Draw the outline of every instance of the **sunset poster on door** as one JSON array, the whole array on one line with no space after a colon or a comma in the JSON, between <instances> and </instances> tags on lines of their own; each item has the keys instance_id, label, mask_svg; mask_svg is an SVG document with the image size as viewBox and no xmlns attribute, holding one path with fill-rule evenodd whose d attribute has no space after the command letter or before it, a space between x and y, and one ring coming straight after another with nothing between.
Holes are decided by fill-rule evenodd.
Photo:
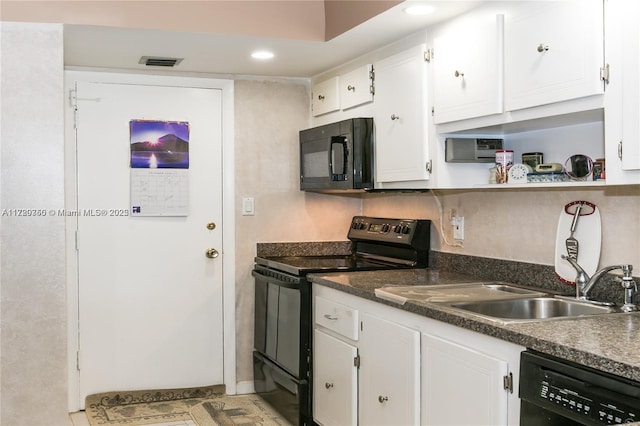
<instances>
[{"instance_id":1,"label":"sunset poster on door","mask_svg":"<svg viewBox=\"0 0 640 426\"><path fill-rule=\"evenodd\" d=\"M156 168L189 169L189 123L178 121L136 120L130 120L130 134L131 168Z\"/></svg>"}]
</instances>

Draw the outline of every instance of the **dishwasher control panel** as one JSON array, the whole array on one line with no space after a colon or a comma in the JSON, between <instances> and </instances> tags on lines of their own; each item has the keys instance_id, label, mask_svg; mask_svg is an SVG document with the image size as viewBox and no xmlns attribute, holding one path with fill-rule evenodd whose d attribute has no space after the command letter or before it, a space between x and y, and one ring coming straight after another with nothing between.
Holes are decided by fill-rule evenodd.
<instances>
[{"instance_id":1,"label":"dishwasher control panel","mask_svg":"<svg viewBox=\"0 0 640 426\"><path fill-rule=\"evenodd\" d=\"M640 383L548 356L528 351L522 353L521 361L520 394L521 399L540 408L578 422L589 425L610 425L635 422L640 421Z\"/></svg>"}]
</instances>

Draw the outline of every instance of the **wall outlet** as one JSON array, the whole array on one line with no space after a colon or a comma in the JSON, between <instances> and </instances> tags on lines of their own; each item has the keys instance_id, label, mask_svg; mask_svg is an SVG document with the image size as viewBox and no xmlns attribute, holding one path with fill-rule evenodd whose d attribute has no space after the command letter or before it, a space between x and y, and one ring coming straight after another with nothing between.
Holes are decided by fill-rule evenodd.
<instances>
[{"instance_id":1,"label":"wall outlet","mask_svg":"<svg viewBox=\"0 0 640 426\"><path fill-rule=\"evenodd\" d=\"M453 239L458 240L463 240L464 238L464 217L453 217L451 221L451 222L453 229Z\"/></svg>"}]
</instances>

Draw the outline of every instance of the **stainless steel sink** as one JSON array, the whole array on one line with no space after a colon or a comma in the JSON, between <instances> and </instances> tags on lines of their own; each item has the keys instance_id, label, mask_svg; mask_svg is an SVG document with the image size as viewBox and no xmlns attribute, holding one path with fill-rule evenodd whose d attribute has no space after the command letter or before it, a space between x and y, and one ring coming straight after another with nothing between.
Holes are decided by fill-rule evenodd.
<instances>
[{"instance_id":1,"label":"stainless steel sink","mask_svg":"<svg viewBox=\"0 0 640 426\"><path fill-rule=\"evenodd\" d=\"M504 322L540 321L549 319L570 318L619 312L618 308L610 306L602 306L576 300L564 299L549 297L530 297L525 298L502 300L492 300L450 303L449 306L489 319Z\"/></svg>"}]
</instances>

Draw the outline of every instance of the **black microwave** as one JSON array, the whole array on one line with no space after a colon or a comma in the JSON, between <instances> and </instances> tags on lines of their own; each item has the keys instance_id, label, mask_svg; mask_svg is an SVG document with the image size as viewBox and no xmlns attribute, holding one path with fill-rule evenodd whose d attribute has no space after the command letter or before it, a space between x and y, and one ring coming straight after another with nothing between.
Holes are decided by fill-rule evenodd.
<instances>
[{"instance_id":1,"label":"black microwave","mask_svg":"<svg viewBox=\"0 0 640 426\"><path fill-rule=\"evenodd\" d=\"M374 185L373 170L374 166L373 145L373 118L353 118L300 131L299 137L300 145L300 189L308 191L329 192L349 192L373 189Z\"/></svg>"}]
</instances>

